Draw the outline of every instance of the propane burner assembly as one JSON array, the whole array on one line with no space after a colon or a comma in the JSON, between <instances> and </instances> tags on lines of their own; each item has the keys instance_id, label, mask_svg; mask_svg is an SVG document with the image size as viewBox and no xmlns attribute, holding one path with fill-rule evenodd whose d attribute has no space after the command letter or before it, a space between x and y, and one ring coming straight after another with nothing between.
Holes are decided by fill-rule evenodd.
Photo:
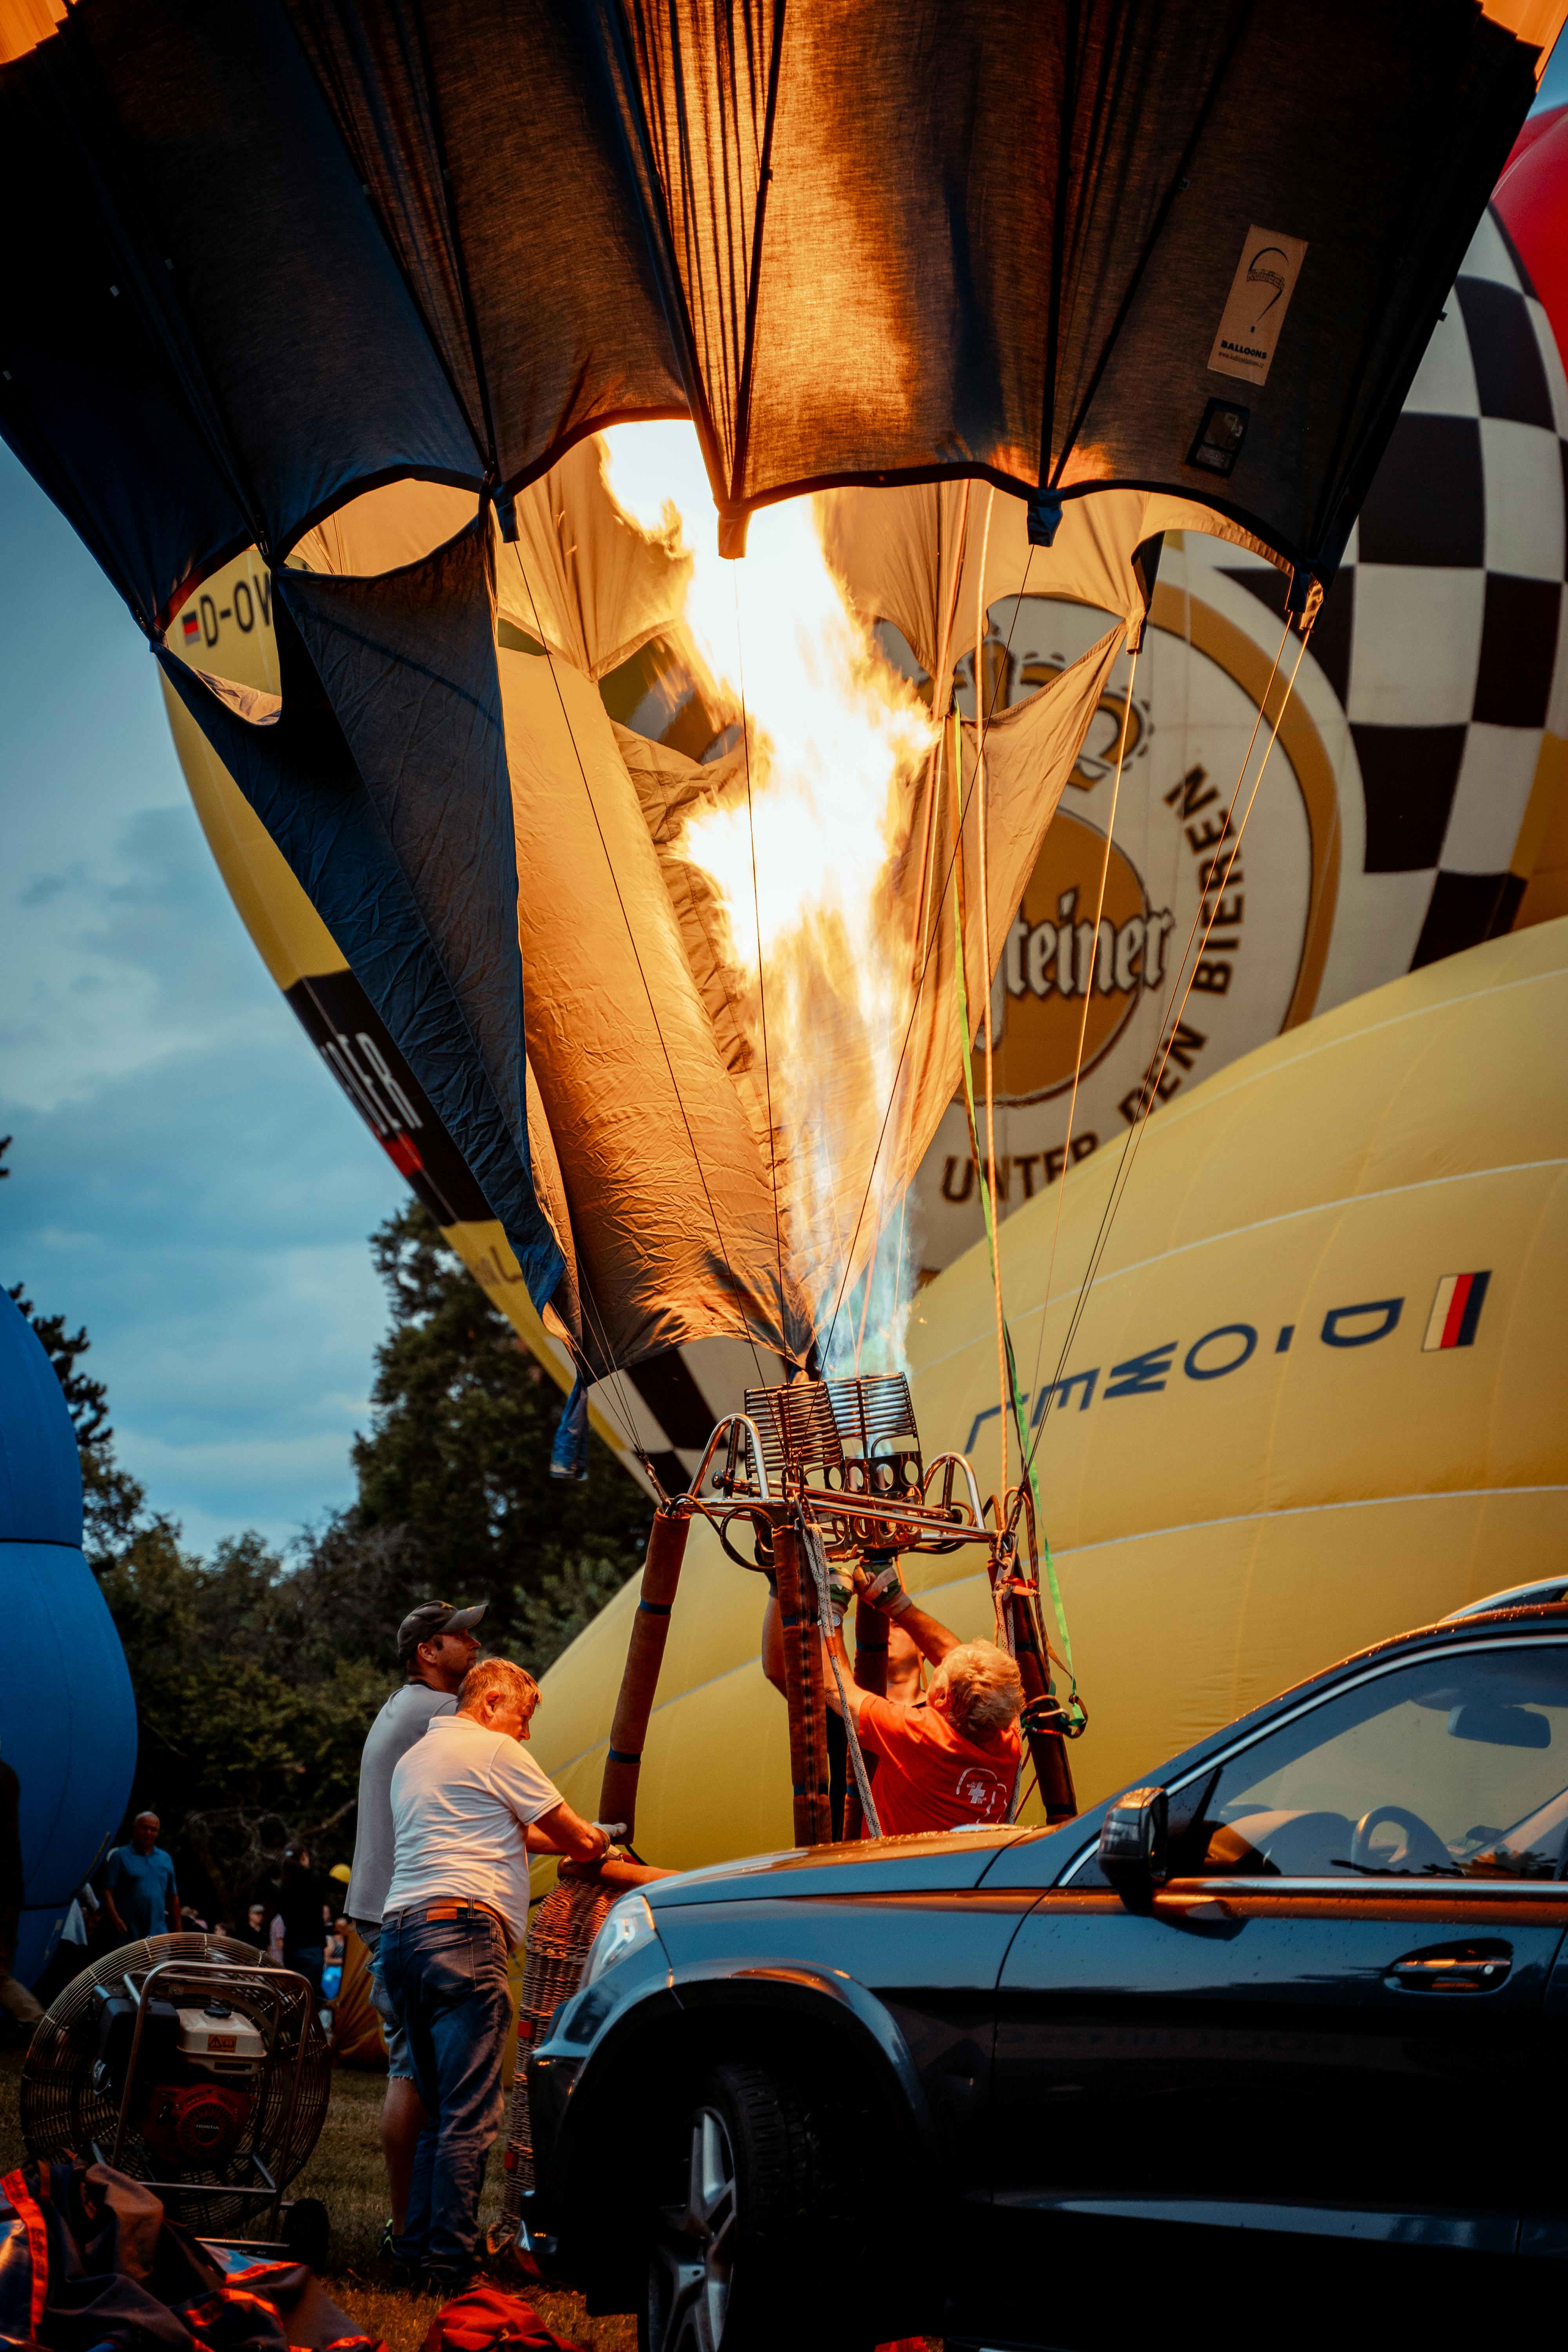
<instances>
[{"instance_id":1,"label":"propane burner assembly","mask_svg":"<svg viewBox=\"0 0 1568 2352\"><path fill-rule=\"evenodd\" d=\"M824 1843L835 1833L827 1783L819 1636L830 1633L829 1563L858 1563L875 1571L900 1555L946 1556L973 1546L983 1554L991 1589L997 1642L1016 1658L1026 1697L1024 1727L1049 1820L1070 1818L1076 1809L1064 1741L1079 1734L1087 1719L1075 1694L1059 1702L1050 1676L1051 1652L1040 1613L1040 1554L1032 1489L1026 1476L1003 1497L982 1500L970 1461L955 1451L924 1460L907 1378L898 1373L798 1381L746 1391L743 1409L715 1426L688 1493L661 1502L645 1570L642 1611L634 1631L607 1763L602 1817L631 1820L640 1758L688 1525L697 1516L712 1525L728 1557L745 1569L766 1572L776 1584L784 1640L797 1843ZM877 1822L852 1723L847 1728L855 1780L843 1826L846 1836ZM862 1687L881 1689L875 1652L885 1661L885 1626L859 1617Z\"/></svg>"}]
</instances>

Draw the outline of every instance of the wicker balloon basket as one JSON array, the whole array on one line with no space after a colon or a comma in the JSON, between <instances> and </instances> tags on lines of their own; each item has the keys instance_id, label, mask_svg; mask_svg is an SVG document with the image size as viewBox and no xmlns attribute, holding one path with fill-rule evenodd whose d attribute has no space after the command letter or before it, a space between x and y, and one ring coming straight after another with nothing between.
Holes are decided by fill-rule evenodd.
<instances>
[{"instance_id":1,"label":"wicker balloon basket","mask_svg":"<svg viewBox=\"0 0 1568 2352\"><path fill-rule=\"evenodd\" d=\"M501 2221L489 2234L491 2257L503 2258L516 2247L522 2195L534 2186L533 2149L525 2061L528 2051L542 2033L552 2012L577 1990L591 1946L611 1905L625 1889L619 1885L562 1880L541 1903L530 1924L527 1958L518 2018L518 2055L505 2158L505 2178Z\"/></svg>"}]
</instances>

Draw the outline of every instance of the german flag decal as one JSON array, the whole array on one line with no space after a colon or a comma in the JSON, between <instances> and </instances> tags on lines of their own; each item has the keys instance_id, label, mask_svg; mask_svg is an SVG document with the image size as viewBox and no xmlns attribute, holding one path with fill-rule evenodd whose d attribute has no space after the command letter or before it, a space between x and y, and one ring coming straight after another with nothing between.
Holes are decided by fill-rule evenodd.
<instances>
[{"instance_id":1,"label":"german flag decal","mask_svg":"<svg viewBox=\"0 0 1568 2352\"><path fill-rule=\"evenodd\" d=\"M1489 1270L1445 1276L1438 1285L1423 1343L1424 1352L1472 1346L1489 1280Z\"/></svg>"}]
</instances>

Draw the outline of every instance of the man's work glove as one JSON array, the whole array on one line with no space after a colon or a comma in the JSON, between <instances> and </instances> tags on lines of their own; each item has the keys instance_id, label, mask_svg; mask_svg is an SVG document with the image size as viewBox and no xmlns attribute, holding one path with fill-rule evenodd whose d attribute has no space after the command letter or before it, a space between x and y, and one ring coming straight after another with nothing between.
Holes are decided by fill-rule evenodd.
<instances>
[{"instance_id":1,"label":"man's work glove","mask_svg":"<svg viewBox=\"0 0 1568 2352\"><path fill-rule=\"evenodd\" d=\"M842 1564L834 1564L829 1570L828 1587L830 1623L835 1633L840 1630L849 1606L855 1596L855 1584L849 1569Z\"/></svg>"},{"instance_id":2,"label":"man's work glove","mask_svg":"<svg viewBox=\"0 0 1568 2352\"><path fill-rule=\"evenodd\" d=\"M903 1588L897 1559L888 1561L873 1574L868 1576L862 1588L863 1597L875 1606L883 1610L890 1616L899 1617L913 1605L912 1598Z\"/></svg>"}]
</instances>

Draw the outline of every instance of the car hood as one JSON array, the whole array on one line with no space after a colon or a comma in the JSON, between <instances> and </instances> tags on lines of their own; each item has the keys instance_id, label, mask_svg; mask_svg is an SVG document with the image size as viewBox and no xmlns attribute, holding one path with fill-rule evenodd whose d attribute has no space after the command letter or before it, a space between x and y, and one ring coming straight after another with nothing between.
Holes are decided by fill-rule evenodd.
<instances>
[{"instance_id":1,"label":"car hood","mask_svg":"<svg viewBox=\"0 0 1568 2352\"><path fill-rule=\"evenodd\" d=\"M1001 1850L1046 1834L1039 1829L1000 1823L985 1829L779 1851L704 1867L651 1883L643 1891L655 1911L695 1904L825 1895L838 1897L910 1891L963 1890L975 1885Z\"/></svg>"}]
</instances>

